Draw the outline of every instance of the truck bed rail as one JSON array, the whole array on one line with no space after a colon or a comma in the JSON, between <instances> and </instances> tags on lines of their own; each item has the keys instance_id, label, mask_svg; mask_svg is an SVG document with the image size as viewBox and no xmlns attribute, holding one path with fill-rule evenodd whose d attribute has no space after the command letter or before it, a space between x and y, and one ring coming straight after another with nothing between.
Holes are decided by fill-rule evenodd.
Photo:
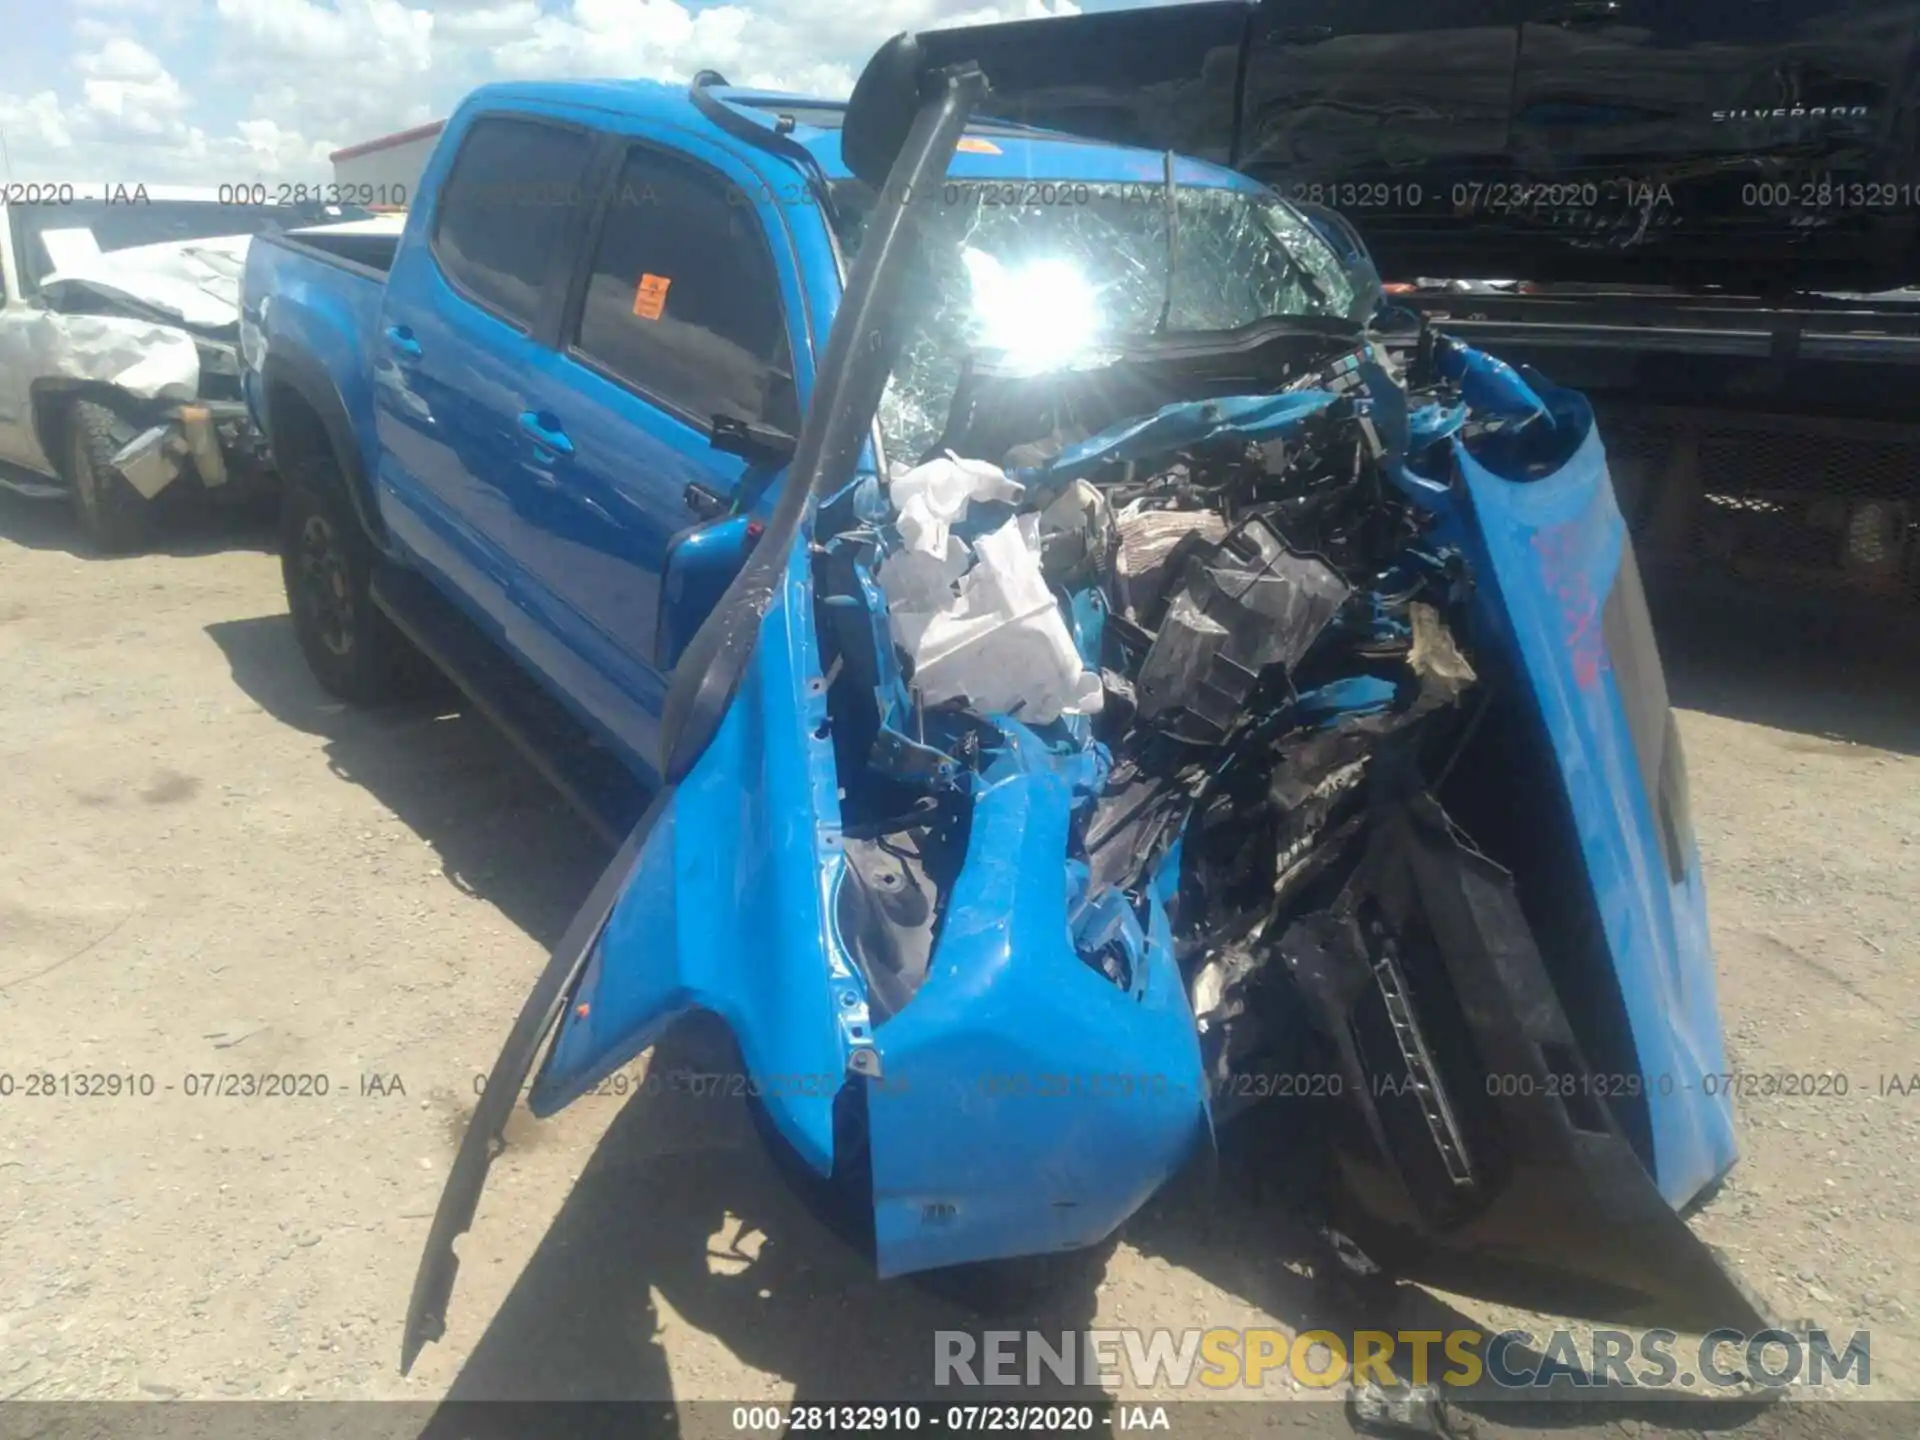
<instances>
[{"instance_id":1,"label":"truck bed rail","mask_svg":"<svg viewBox=\"0 0 1920 1440\"><path fill-rule=\"evenodd\" d=\"M1779 304L1759 297L1717 296L1683 292L1584 289L1573 291L1511 293L1407 292L1392 297L1473 345L1496 349L1517 342L1531 348L1601 349L1771 360L1779 363L1835 361L1920 364L1920 292L1895 292L1881 296L1799 295Z\"/></svg>"}]
</instances>

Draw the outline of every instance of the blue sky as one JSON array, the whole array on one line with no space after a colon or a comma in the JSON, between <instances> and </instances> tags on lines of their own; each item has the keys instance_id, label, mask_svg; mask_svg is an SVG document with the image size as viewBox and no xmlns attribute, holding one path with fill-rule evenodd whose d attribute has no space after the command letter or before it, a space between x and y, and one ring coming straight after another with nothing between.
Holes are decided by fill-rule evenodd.
<instances>
[{"instance_id":1,"label":"blue sky","mask_svg":"<svg viewBox=\"0 0 1920 1440\"><path fill-rule=\"evenodd\" d=\"M0 178L24 181L205 184L278 179L326 179L330 150L444 116L467 89L491 79L596 75L683 79L702 67L718 68L734 82L842 94L870 48L896 30L1110 8L1137 0L739 0L134 0L10 0L0 60Z\"/></svg>"}]
</instances>

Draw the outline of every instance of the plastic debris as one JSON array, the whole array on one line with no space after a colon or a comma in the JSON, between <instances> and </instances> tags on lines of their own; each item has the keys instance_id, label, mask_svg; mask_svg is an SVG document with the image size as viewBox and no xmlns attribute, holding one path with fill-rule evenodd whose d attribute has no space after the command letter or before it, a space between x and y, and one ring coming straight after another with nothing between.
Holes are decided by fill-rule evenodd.
<instances>
[{"instance_id":1,"label":"plastic debris","mask_svg":"<svg viewBox=\"0 0 1920 1440\"><path fill-rule=\"evenodd\" d=\"M1412 639L1407 661L1409 667L1415 674L1434 681L1441 692L1450 698L1457 697L1478 679L1475 670L1459 649L1451 633L1435 608L1415 601L1407 607Z\"/></svg>"},{"instance_id":2,"label":"plastic debris","mask_svg":"<svg viewBox=\"0 0 1920 1440\"><path fill-rule=\"evenodd\" d=\"M1087 481L1074 481L1039 514L1043 572L1051 583L1070 588L1078 580L1103 578L1113 534L1113 517L1104 495Z\"/></svg>"},{"instance_id":3,"label":"plastic debris","mask_svg":"<svg viewBox=\"0 0 1920 1440\"><path fill-rule=\"evenodd\" d=\"M1455 1434L1438 1388L1430 1384L1397 1386L1390 1389L1369 1381L1353 1387L1349 1392L1348 1409L1353 1428L1362 1433L1389 1436L1447 1436Z\"/></svg>"},{"instance_id":4,"label":"plastic debris","mask_svg":"<svg viewBox=\"0 0 1920 1440\"><path fill-rule=\"evenodd\" d=\"M176 422L167 422L150 427L131 438L112 458L112 463L143 498L151 500L179 475L187 445Z\"/></svg>"},{"instance_id":5,"label":"plastic debris","mask_svg":"<svg viewBox=\"0 0 1920 1440\"><path fill-rule=\"evenodd\" d=\"M876 577L888 601L896 641L911 654L918 647L922 632L935 616L955 603L958 583L972 562L971 552L956 538L949 536L944 552L937 555L918 550L899 550L888 556L880 566Z\"/></svg>"},{"instance_id":6,"label":"plastic debris","mask_svg":"<svg viewBox=\"0 0 1920 1440\"><path fill-rule=\"evenodd\" d=\"M978 714L1009 714L1030 723L1047 723L1065 714L1089 715L1099 712L1104 698L1098 675L1087 670L1039 566L1038 516L1021 514L973 542L974 564L961 579L953 602L932 613L912 607L926 598L931 573L922 565L903 570L891 559L877 577L886 594L894 638L913 662L912 686L924 706L962 699Z\"/></svg>"},{"instance_id":7,"label":"plastic debris","mask_svg":"<svg viewBox=\"0 0 1920 1440\"><path fill-rule=\"evenodd\" d=\"M935 556L946 554L951 525L965 513L969 504L976 500L1018 501L1024 493L1022 485L1008 478L1002 468L987 461L961 459L950 454L894 474L889 483L889 496L897 513L897 527L906 548Z\"/></svg>"},{"instance_id":8,"label":"plastic debris","mask_svg":"<svg viewBox=\"0 0 1920 1440\"><path fill-rule=\"evenodd\" d=\"M1293 554L1266 523L1250 519L1205 557L1190 561L1160 633L1146 657L1138 678L1140 715L1149 721L1174 708L1189 714L1207 739L1221 739L1239 720L1262 671L1275 664L1295 665L1349 596L1349 585L1320 561Z\"/></svg>"}]
</instances>

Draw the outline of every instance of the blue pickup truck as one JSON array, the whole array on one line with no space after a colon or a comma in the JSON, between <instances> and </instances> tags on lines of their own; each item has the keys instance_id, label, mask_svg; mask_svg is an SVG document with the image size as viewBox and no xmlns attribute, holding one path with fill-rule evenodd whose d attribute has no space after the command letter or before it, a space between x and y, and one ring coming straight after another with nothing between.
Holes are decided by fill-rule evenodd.
<instances>
[{"instance_id":1,"label":"blue pickup truck","mask_svg":"<svg viewBox=\"0 0 1920 1440\"><path fill-rule=\"evenodd\" d=\"M319 681L353 701L381 699L425 653L515 733L572 728L580 743L532 748L624 842L529 996L487 1084L432 1225L408 1317L402 1366L441 1331L464 1232L513 1105L549 1115L628 1062L690 1010L724 1019L769 1144L885 1275L962 1271L1095 1248L1183 1165L1217 1147L1268 1171L1346 1265L1544 1309L1686 1329L1764 1327L1761 1308L1684 1221L1736 1159L1710 950L1681 749L1600 439L1582 399L1389 309L1352 230L1227 169L970 116L991 77L901 35L876 54L847 102L624 81L482 88L449 120L398 240L267 237L251 249L243 290L244 391L287 479L282 553L293 627Z\"/></svg>"}]
</instances>

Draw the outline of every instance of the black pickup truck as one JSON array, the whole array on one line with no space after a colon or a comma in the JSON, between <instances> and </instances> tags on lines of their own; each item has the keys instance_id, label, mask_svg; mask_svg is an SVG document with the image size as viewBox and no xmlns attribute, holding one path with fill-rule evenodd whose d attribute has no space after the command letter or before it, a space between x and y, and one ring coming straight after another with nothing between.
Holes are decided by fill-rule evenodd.
<instances>
[{"instance_id":1,"label":"black pickup truck","mask_svg":"<svg viewBox=\"0 0 1920 1440\"><path fill-rule=\"evenodd\" d=\"M1917 0L1209 0L927 34L922 43L980 63L994 86L985 108L999 116L1225 162L1299 199L1334 206L1359 225L1386 276L1467 275L1539 280L1727 286L1754 291L1891 288L1920 278L1920 172L1915 146Z\"/></svg>"}]
</instances>

